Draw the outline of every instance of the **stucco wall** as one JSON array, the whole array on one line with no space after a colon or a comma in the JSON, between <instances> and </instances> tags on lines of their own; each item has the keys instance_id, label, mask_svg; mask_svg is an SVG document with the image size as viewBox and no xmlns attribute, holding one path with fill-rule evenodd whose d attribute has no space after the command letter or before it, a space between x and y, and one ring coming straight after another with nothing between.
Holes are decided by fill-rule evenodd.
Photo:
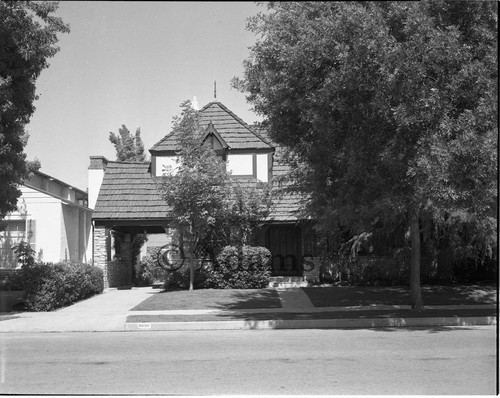
<instances>
[{"instance_id":1,"label":"stucco wall","mask_svg":"<svg viewBox=\"0 0 500 398\"><path fill-rule=\"evenodd\" d=\"M47 262L57 262L61 260L60 252L61 238L61 224L62 218L61 201L47 194L42 193L33 189L25 187L21 187L22 197L26 206L27 218L35 220L36 224L36 231L35 242L37 254L41 251L42 257L42 261Z\"/></svg>"},{"instance_id":2,"label":"stucco wall","mask_svg":"<svg viewBox=\"0 0 500 398\"><path fill-rule=\"evenodd\" d=\"M62 212L61 229L61 239L60 258L74 262L81 262L83 257L83 252L80 252L81 245L81 241L83 241L83 236L80 236L81 232L79 212L80 212L78 208L68 205L62 204L61 208Z\"/></svg>"},{"instance_id":3,"label":"stucco wall","mask_svg":"<svg viewBox=\"0 0 500 398\"><path fill-rule=\"evenodd\" d=\"M20 186L22 194L18 202L19 211L11 213L6 219L24 219L33 222L34 235L31 240L36 252L36 257L45 262L59 262L66 259L76 262L81 262L85 259L84 255L91 235L90 227L91 211L75 205L66 204L61 200L50 195L25 186ZM86 212L86 225L82 222Z\"/></svg>"}]
</instances>

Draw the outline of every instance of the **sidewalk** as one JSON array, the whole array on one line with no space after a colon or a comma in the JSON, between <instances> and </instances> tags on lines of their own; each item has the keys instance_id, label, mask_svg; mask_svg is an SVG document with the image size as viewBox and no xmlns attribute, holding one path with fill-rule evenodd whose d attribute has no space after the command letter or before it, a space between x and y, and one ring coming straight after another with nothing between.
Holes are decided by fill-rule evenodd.
<instances>
[{"instance_id":1,"label":"sidewalk","mask_svg":"<svg viewBox=\"0 0 500 398\"><path fill-rule=\"evenodd\" d=\"M154 290L150 288L134 288L129 290L107 289L104 293L53 312L36 312L4 313L0 314L0 332L67 332L124 331L124 327L129 310L139 303L154 295L159 290Z\"/></svg>"},{"instance_id":2,"label":"sidewalk","mask_svg":"<svg viewBox=\"0 0 500 398\"><path fill-rule=\"evenodd\" d=\"M54 312L30 313L0 313L0 332L66 332L184 330L268 329L325 328L375 328L495 325L497 321L497 307L490 297L470 300L459 297L464 304L455 304L457 297L447 300L433 298L421 313L411 311L410 306L399 303L397 299L398 289L381 289L370 288L329 290L323 288L303 289L266 289L268 304L258 295L258 301L250 295L246 302L254 306L218 301L218 307L198 309L180 309L138 310L153 298L165 299L172 296L157 295L161 290L148 287L127 290L109 289L102 294ZM339 292L348 296L342 296L342 306L332 306L328 304L339 301ZM377 293L390 298L385 300L372 298ZM213 296L219 295L228 292L214 291ZM238 291L232 291L235 297L242 296ZM278 297L280 302L272 301L272 296ZM211 292L198 292L207 295Z\"/></svg>"}]
</instances>

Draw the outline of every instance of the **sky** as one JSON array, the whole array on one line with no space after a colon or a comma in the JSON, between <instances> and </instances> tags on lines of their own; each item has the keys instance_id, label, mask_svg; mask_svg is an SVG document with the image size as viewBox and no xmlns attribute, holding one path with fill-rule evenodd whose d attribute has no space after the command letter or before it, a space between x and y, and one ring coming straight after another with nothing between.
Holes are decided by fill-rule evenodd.
<instances>
[{"instance_id":1,"label":"sky","mask_svg":"<svg viewBox=\"0 0 500 398\"><path fill-rule=\"evenodd\" d=\"M245 98L245 94L231 88L231 78L243 75L243 62L250 54L249 47L256 43L256 36L245 29L247 18L266 9L251 2L62 2L55 14L70 25L71 33L59 35L59 52L49 60L50 66L42 72L36 83L38 99L35 103L36 109L26 129L30 135L25 151L29 160L38 159L41 163L40 171L82 190L87 190L87 173L90 156L104 156L109 160L116 160L116 150L109 140L109 132L117 133L123 123L133 134L139 126L144 144L147 150L170 132L173 117L180 113L180 105L184 100L196 98L201 107L214 100L214 80L217 88L217 99L249 124L261 120L251 109Z\"/></svg>"}]
</instances>

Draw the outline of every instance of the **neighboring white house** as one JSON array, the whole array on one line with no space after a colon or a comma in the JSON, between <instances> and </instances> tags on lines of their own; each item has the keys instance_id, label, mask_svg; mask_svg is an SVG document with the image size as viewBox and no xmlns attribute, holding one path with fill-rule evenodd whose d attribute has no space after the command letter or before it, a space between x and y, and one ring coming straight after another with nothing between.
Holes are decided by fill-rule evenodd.
<instances>
[{"instance_id":1,"label":"neighboring white house","mask_svg":"<svg viewBox=\"0 0 500 398\"><path fill-rule=\"evenodd\" d=\"M88 206L88 193L41 172L35 172L20 187L22 194L18 201L18 210L7 215L5 219L6 229L0 232L0 268L15 268L19 266L13 247L23 240L28 241L36 253L36 258L40 261L53 263L62 261L81 262L91 262L91 258L87 256L87 248L91 254L91 223L92 211Z\"/></svg>"}]
</instances>

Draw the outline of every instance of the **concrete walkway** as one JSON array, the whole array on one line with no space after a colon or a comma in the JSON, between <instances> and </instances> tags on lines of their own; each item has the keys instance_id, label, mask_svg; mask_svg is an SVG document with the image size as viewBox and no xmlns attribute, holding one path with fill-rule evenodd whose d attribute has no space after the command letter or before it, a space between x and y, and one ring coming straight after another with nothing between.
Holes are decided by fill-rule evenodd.
<instances>
[{"instance_id":1,"label":"concrete walkway","mask_svg":"<svg viewBox=\"0 0 500 398\"><path fill-rule=\"evenodd\" d=\"M104 293L59 310L51 312L40 312L4 313L5 318L11 316L15 319L2 320L0 315L0 332L62 332L123 331L129 310L159 291L148 287L127 290L107 289Z\"/></svg>"},{"instance_id":2,"label":"concrete walkway","mask_svg":"<svg viewBox=\"0 0 500 398\"><path fill-rule=\"evenodd\" d=\"M303 291L302 289L292 288L277 288L277 290L282 307L286 309L291 308L298 309L296 308L313 309L314 306L308 297Z\"/></svg>"}]
</instances>

